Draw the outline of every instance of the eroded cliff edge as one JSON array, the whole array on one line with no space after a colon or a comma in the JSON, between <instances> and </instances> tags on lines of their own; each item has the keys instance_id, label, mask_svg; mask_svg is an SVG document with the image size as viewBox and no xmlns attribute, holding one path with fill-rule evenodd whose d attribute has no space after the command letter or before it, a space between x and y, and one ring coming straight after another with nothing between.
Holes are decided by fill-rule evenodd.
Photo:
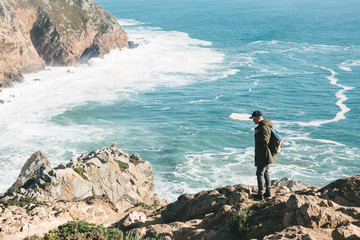
<instances>
[{"instance_id":1,"label":"eroded cliff edge","mask_svg":"<svg viewBox=\"0 0 360 240\"><path fill-rule=\"evenodd\" d=\"M73 65L81 61L85 61L91 57L102 56L106 53L115 48L119 48L128 47L127 34L120 26L116 18L102 8L91 0L0 0L0 88L12 86L14 82L20 82L23 78L23 74L43 69L47 65Z\"/></svg>"},{"instance_id":2,"label":"eroded cliff edge","mask_svg":"<svg viewBox=\"0 0 360 240\"><path fill-rule=\"evenodd\" d=\"M0 197L0 239L60 239L48 237L65 225L67 237L74 233L66 227L75 221L83 221L104 225L109 231L116 230L143 239L197 239L201 240L230 239L272 239L343 240L360 239L360 175L339 179L322 188L310 186L294 180L284 179L272 181L272 197L261 201L255 200L252 193L257 193L257 187L241 184L226 186L193 194L183 194L173 203L158 199L154 191L154 185L152 167L149 162L143 161L138 154L128 155L114 144L109 148L101 148L53 168L46 156L39 152L34 153L25 163L17 180L4 196ZM123 239L121 238L69 238L72 239ZM35 234L39 235L35 238L26 238Z\"/></svg>"}]
</instances>

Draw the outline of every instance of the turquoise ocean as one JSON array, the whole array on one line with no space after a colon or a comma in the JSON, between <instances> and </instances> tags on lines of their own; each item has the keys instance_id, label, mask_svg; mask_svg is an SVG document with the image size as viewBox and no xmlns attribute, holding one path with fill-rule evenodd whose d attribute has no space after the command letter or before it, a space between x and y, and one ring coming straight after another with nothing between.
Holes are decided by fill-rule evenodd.
<instances>
[{"instance_id":1,"label":"turquoise ocean","mask_svg":"<svg viewBox=\"0 0 360 240\"><path fill-rule=\"evenodd\" d=\"M230 119L231 113L250 114L255 110L263 111L264 116L273 120L276 128L284 135L285 143L276 163L271 166L271 179L287 177L313 185L323 186L335 179L360 174L360 1L356 0L276 0L272 1L258 0L96 0L100 5L118 18L130 41L139 44L137 48L112 51L101 59L91 59L88 64L71 67L49 67L41 72L25 75L25 81L0 93L0 98L6 101L0 107L0 192L5 192L16 179L25 161L36 151L40 150L48 157L54 167L82 154L117 143L118 147L129 153L137 153L153 165L156 192L159 196L174 201L179 195L234 184L256 184L254 156L253 122Z\"/></svg>"}]
</instances>

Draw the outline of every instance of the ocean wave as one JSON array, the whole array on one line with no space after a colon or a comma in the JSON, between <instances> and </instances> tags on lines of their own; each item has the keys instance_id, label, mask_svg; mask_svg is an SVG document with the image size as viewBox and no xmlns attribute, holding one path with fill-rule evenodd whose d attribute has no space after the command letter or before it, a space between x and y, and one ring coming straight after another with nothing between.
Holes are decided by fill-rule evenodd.
<instances>
[{"instance_id":1,"label":"ocean wave","mask_svg":"<svg viewBox=\"0 0 360 240\"><path fill-rule=\"evenodd\" d=\"M141 25L148 24L148 23L141 22L134 19L118 19L119 24L123 27L133 26L137 26Z\"/></svg>"},{"instance_id":2,"label":"ocean wave","mask_svg":"<svg viewBox=\"0 0 360 240\"><path fill-rule=\"evenodd\" d=\"M100 119L94 119L87 123L84 119L91 118L85 111L80 119L76 116L67 115L71 110L85 106L107 105L119 101L132 100L139 94L150 92L162 87L174 87L187 85L199 81L212 81L236 73L232 68L224 64L224 54L218 50L210 48L211 42L192 38L186 33L174 31L165 31L159 28L148 26L133 19L127 20L121 18L120 23L128 33L129 40L140 44L139 48L129 49L114 49L103 57L90 59L88 64L70 67L47 67L45 71L25 75L25 81L12 88L4 89L0 94L0 99L5 100L5 104L0 105L2 116L0 120L0 126L5 126L1 130L0 141L3 143L0 148L0 183L0 192L5 191L17 176L24 162L33 153L38 150L43 151L54 165L67 161L79 153L86 153L88 146L98 147L98 143L107 143L106 136L114 134L112 128L106 127L109 123L97 125L92 123ZM58 120L59 116L65 120Z\"/></svg>"},{"instance_id":3,"label":"ocean wave","mask_svg":"<svg viewBox=\"0 0 360 240\"><path fill-rule=\"evenodd\" d=\"M176 166L174 170L170 172L166 172L156 173L155 181L156 191L160 197L164 197L173 202L180 195L186 193L193 193L218 187L227 185L231 185L240 183L247 184L255 184L256 179L255 174L249 174L248 169L253 167L253 148L250 147L245 149L225 148L219 152L208 150L194 154L187 154L184 161Z\"/></svg>"}]
</instances>

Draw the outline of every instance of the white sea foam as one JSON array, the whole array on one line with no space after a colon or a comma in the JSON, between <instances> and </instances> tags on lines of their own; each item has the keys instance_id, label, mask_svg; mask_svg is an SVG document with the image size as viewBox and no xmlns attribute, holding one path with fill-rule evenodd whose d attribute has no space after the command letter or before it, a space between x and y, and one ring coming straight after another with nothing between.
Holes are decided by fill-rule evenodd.
<instances>
[{"instance_id":1,"label":"white sea foam","mask_svg":"<svg viewBox=\"0 0 360 240\"><path fill-rule=\"evenodd\" d=\"M346 71L352 71L352 68L350 67L356 66L360 66L360 60L347 60L343 62L338 66L339 68L340 69Z\"/></svg>"},{"instance_id":2,"label":"white sea foam","mask_svg":"<svg viewBox=\"0 0 360 240\"><path fill-rule=\"evenodd\" d=\"M130 27L125 29L128 33L128 39L141 45L134 49L113 50L102 58L91 59L88 64L75 67L49 67L45 71L25 75L25 81L13 88L3 90L0 94L0 99L5 100L5 104L0 106L1 115L0 122L0 140L2 144L0 148L0 167L1 171L0 182L0 192L5 191L15 180L24 162L34 151L41 150L46 154L54 165L69 159L63 159L64 154L77 156L82 153L70 146L74 144L84 142L101 142L104 138L104 132L109 132L113 130L97 126L74 124L70 122L65 125L60 125L53 121L54 117L78 106L94 103L109 103L120 100L130 98L134 95L164 86L169 87L186 85L199 81L209 81L228 76L235 72L227 66L223 66L224 55L218 51L210 48L211 42L190 38L188 34L174 31L164 31L158 28L144 26L135 20L121 20L121 25Z\"/></svg>"},{"instance_id":3,"label":"white sea foam","mask_svg":"<svg viewBox=\"0 0 360 240\"><path fill-rule=\"evenodd\" d=\"M274 45L279 43L280 42L276 40L268 41L263 41L259 40L261 41L257 41L249 43L249 45Z\"/></svg>"},{"instance_id":4,"label":"white sea foam","mask_svg":"<svg viewBox=\"0 0 360 240\"><path fill-rule=\"evenodd\" d=\"M340 109L340 110L336 115L334 118L325 120L316 120L308 122L295 122L301 126L315 126L317 127L321 125L326 124L344 119L346 119L345 114L346 113L350 111L351 109L347 107L344 103L347 99L345 92L350 90L354 88L354 87L345 86L338 83L338 79L335 77L337 74L333 69L327 68L323 66L319 66L314 64L310 64L303 60L298 59L293 56L293 54L290 54L289 57L294 60L301 62L307 65L310 65L316 68L320 68L330 72L330 76L325 77L330 81L330 84L338 87L342 89L336 92L335 96L339 99L336 103L336 104ZM338 46L313 45L316 46L325 47L329 47L338 48Z\"/></svg>"},{"instance_id":5,"label":"white sea foam","mask_svg":"<svg viewBox=\"0 0 360 240\"><path fill-rule=\"evenodd\" d=\"M146 24L146 23L141 22L134 19L119 19L119 21L118 19L119 23L122 27L135 26Z\"/></svg>"},{"instance_id":6,"label":"white sea foam","mask_svg":"<svg viewBox=\"0 0 360 240\"><path fill-rule=\"evenodd\" d=\"M180 194L187 193L194 193L223 186L241 183L244 184L256 184L256 178L253 172L249 173L249 169L254 169L253 164L253 157L254 151L253 146L245 149L225 148L219 152L209 150L194 154L189 154L185 156L186 160L176 166L174 170L170 172L165 172L157 173L155 177L155 188L158 189L158 194L161 198L163 196L173 202ZM169 179L177 179L169 183ZM173 175L173 177L169 177L169 175Z\"/></svg>"},{"instance_id":7,"label":"white sea foam","mask_svg":"<svg viewBox=\"0 0 360 240\"><path fill-rule=\"evenodd\" d=\"M188 102L192 104L194 103L209 102L216 100L222 97L223 97L223 95L219 95L219 96L214 97L216 98L210 99L204 99L193 101Z\"/></svg>"},{"instance_id":8,"label":"white sea foam","mask_svg":"<svg viewBox=\"0 0 360 240\"><path fill-rule=\"evenodd\" d=\"M331 144L339 146L346 146L343 144L332 140L322 139L316 139L304 136L294 136L292 137L287 137L286 139L287 141L296 140L300 140L313 141L317 141L322 143Z\"/></svg>"},{"instance_id":9,"label":"white sea foam","mask_svg":"<svg viewBox=\"0 0 360 240\"><path fill-rule=\"evenodd\" d=\"M232 113L229 117L235 120L248 121L253 121L250 118L251 115L250 114L246 114Z\"/></svg>"},{"instance_id":10,"label":"white sea foam","mask_svg":"<svg viewBox=\"0 0 360 240\"><path fill-rule=\"evenodd\" d=\"M329 76L327 76L327 79L330 80L330 84L334 85L342 89L337 92L336 92L335 96L339 99L336 103L336 104L340 109L340 110L333 119L325 120L318 120L307 122L298 122L299 125L304 126L320 126L320 125L338 121L346 118L344 114L351 110L344 103L347 99L345 92L354 88L342 85L337 83L338 79L335 76L338 74L333 70L322 66L312 65L314 66L328 71L332 74Z\"/></svg>"}]
</instances>

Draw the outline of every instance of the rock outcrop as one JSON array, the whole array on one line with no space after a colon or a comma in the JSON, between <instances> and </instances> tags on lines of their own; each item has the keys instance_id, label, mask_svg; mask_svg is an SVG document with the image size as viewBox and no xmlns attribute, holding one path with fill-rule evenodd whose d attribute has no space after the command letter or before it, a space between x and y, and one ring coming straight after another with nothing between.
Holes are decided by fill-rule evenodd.
<instances>
[{"instance_id":1,"label":"rock outcrop","mask_svg":"<svg viewBox=\"0 0 360 240\"><path fill-rule=\"evenodd\" d=\"M39 176L42 168L51 168L51 166L50 162L46 156L39 151L35 153L26 161L26 162L22 168L20 174L17 179L15 183L13 184L11 188L19 188L23 186L27 181L35 176Z\"/></svg>"},{"instance_id":2,"label":"rock outcrop","mask_svg":"<svg viewBox=\"0 0 360 240\"><path fill-rule=\"evenodd\" d=\"M106 53L115 48L119 48L128 47L127 35L122 29L118 23L117 19L91 0L59 0L55 1L47 0L0 0L0 88L10 86L14 83L23 79L22 74L43 69L45 64L52 65L68 65L75 64L81 61L85 61L91 57L102 56Z\"/></svg>"},{"instance_id":3,"label":"rock outcrop","mask_svg":"<svg viewBox=\"0 0 360 240\"><path fill-rule=\"evenodd\" d=\"M131 207L139 205L160 207L162 203L154 192L154 187L152 167L149 162L142 160L138 154L130 155L117 148L115 143L109 148L98 149L88 154L83 154L78 158L74 158L67 164L61 163L57 168L52 168L48 158L40 152L34 153L26 162L18 178L14 184L0 200L0 238L20 239L31 234L43 234L49 230L69 221L84 220L107 226L115 224L128 214L123 212Z\"/></svg>"},{"instance_id":4,"label":"rock outcrop","mask_svg":"<svg viewBox=\"0 0 360 240\"><path fill-rule=\"evenodd\" d=\"M0 207L0 238L5 240L10 239L23 239L28 236L31 236L35 234L42 235L50 230L70 221L74 221L85 220L97 224L101 224L107 227L108 226L119 221L125 214L119 213L115 205L108 198L95 197L91 197L84 200L64 201L33 202L24 206L19 206L13 205L5 207L4 206Z\"/></svg>"},{"instance_id":5,"label":"rock outcrop","mask_svg":"<svg viewBox=\"0 0 360 240\"><path fill-rule=\"evenodd\" d=\"M360 239L360 220L359 187L360 175L338 180L323 188L315 187L303 188L303 184L291 180L285 185L285 180L275 181L274 184L281 182L280 187L274 186L272 190L272 198L261 201L255 201L251 196L258 191L255 186L238 185L223 187L208 191L204 191L196 194L185 194L180 196L176 202L170 203L162 213L152 218L148 217L147 222L135 226L129 231L141 237L150 237L159 236L168 239L271 239L302 239L317 240L334 239L338 240L351 239ZM303 190L289 191L289 186L296 186ZM119 226L122 230L126 227Z\"/></svg>"},{"instance_id":6,"label":"rock outcrop","mask_svg":"<svg viewBox=\"0 0 360 240\"><path fill-rule=\"evenodd\" d=\"M27 160L18 178L12 188L17 198L26 197L34 198L39 202L47 202L57 200L64 200L71 201L77 199L83 199L95 196L102 196L110 199L117 208L119 212L123 212L130 207L139 202L150 205L154 204L158 200L154 192L154 187L152 167L149 162L141 160L138 154L129 155L116 147L115 143L109 148L98 149L88 154L84 154L77 158L72 159L67 165L61 163L58 167L52 168L50 162L42 153L38 152L34 154ZM8 194L7 199L11 199L12 194Z\"/></svg>"},{"instance_id":7,"label":"rock outcrop","mask_svg":"<svg viewBox=\"0 0 360 240\"><path fill-rule=\"evenodd\" d=\"M257 187L242 184L223 187L194 194L182 194L173 204L159 200L154 193L152 170L150 163L141 160L140 156L136 154L130 156L122 151L115 144L109 148L102 148L74 159L53 169L44 155L38 152L31 156L22 170L16 183L0 201L0 239L20 239L35 234L42 235L51 229L69 221L83 220L113 228L117 228L139 238L190 239L208 240L223 239L277 239L281 240L294 239L325 240L329 239L342 240L360 239L360 175L337 180L322 188L307 186L299 182L288 179L273 181L272 197L259 202L252 197L257 191Z\"/></svg>"}]
</instances>

